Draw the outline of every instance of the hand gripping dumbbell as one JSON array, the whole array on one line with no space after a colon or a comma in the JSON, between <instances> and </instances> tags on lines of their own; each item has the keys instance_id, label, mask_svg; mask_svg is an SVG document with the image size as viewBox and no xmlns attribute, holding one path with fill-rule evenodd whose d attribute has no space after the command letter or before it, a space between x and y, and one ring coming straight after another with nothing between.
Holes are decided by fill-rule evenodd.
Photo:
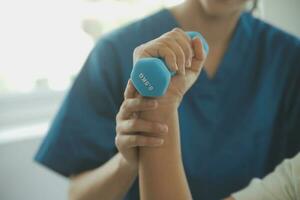
<instances>
[{"instance_id":1,"label":"hand gripping dumbbell","mask_svg":"<svg viewBox=\"0 0 300 200\"><path fill-rule=\"evenodd\" d=\"M156 97L163 96L168 88L171 79L176 73L169 70L162 58L142 58L136 62L131 73L130 78L133 84L137 90L142 96L147 97ZM190 38L199 37L202 43L204 50L207 54L209 49L208 45L204 38L200 33L196 32L185 32Z\"/></svg>"}]
</instances>

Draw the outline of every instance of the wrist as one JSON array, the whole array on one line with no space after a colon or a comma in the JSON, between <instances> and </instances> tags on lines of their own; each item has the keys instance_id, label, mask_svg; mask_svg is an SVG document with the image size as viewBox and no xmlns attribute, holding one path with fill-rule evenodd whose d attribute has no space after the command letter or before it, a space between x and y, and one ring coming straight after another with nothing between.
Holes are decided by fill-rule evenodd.
<instances>
[{"instance_id":1,"label":"wrist","mask_svg":"<svg viewBox=\"0 0 300 200\"><path fill-rule=\"evenodd\" d=\"M164 95L166 96L164 96L157 98L158 104L158 110L163 110L168 111L177 110L179 107L182 100L182 97L176 96Z\"/></svg>"},{"instance_id":2,"label":"wrist","mask_svg":"<svg viewBox=\"0 0 300 200\"><path fill-rule=\"evenodd\" d=\"M171 116L178 115L178 108L180 104L180 102L178 101L172 101L171 99L161 98L157 98L156 100L158 101L157 108L156 106L155 110L148 111L144 111L140 113L139 117L145 120L149 120L164 123L162 122L168 121L168 120Z\"/></svg>"}]
</instances>

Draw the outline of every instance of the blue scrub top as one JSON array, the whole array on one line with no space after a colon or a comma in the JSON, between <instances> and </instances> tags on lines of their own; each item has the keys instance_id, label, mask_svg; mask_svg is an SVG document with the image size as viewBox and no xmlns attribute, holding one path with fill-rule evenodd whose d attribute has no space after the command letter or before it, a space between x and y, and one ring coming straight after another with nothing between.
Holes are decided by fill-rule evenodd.
<instances>
[{"instance_id":1,"label":"blue scrub top","mask_svg":"<svg viewBox=\"0 0 300 200\"><path fill-rule=\"evenodd\" d=\"M227 51L214 78L209 78L204 70L194 85L186 94L179 109L183 159L187 177L194 199L213 200L223 198L247 185L250 179L254 177L262 177L272 170L283 158L295 155L300 149L300 43L299 39L255 18L250 13L245 12L241 16ZM165 8L152 15L118 29L102 37L95 46L65 99L53 122L48 134L42 144L35 158L38 162L63 175L68 176L98 167L111 158L117 151L114 144L115 130L115 116L123 100L123 93L132 68L132 55L134 48L141 44L158 37L174 28L180 26L170 11ZM138 186L136 182L127 195L125 199L130 200L138 200Z\"/></svg>"}]
</instances>

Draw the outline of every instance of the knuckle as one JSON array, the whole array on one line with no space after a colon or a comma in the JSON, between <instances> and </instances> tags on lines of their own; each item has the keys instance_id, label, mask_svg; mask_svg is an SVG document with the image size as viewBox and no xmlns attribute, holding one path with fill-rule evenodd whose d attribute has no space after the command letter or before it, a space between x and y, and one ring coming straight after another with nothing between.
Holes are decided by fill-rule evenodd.
<instances>
[{"instance_id":1,"label":"knuckle","mask_svg":"<svg viewBox=\"0 0 300 200\"><path fill-rule=\"evenodd\" d=\"M131 110L134 111L139 110L141 106L142 102L141 103L141 99L133 99L131 103L131 108L132 106Z\"/></svg>"},{"instance_id":2,"label":"knuckle","mask_svg":"<svg viewBox=\"0 0 300 200\"><path fill-rule=\"evenodd\" d=\"M164 35L162 38L164 39L161 41L172 41L173 39L173 38L170 34L166 34L168 35Z\"/></svg>"},{"instance_id":3,"label":"knuckle","mask_svg":"<svg viewBox=\"0 0 300 200\"><path fill-rule=\"evenodd\" d=\"M134 57L135 56L138 55L140 50L139 51L139 47L136 47L133 52Z\"/></svg>"},{"instance_id":4,"label":"knuckle","mask_svg":"<svg viewBox=\"0 0 300 200\"><path fill-rule=\"evenodd\" d=\"M131 105L135 107L139 105L141 100L141 99L138 98L134 98L133 100L132 98Z\"/></svg>"},{"instance_id":5,"label":"knuckle","mask_svg":"<svg viewBox=\"0 0 300 200\"><path fill-rule=\"evenodd\" d=\"M175 32L181 32L182 30L180 28L176 27L175 28L174 27L172 31Z\"/></svg>"},{"instance_id":6,"label":"knuckle","mask_svg":"<svg viewBox=\"0 0 300 200\"><path fill-rule=\"evenodd\" d=\"M133 52L134 57L138 57L142 55L144 55L146 47L145 44L141 44L141 45L135 48Z\"/></svg>"},{"instance_id":7,"label":"knuckle","mask_svg":"<svg viewBox=\"0 0 300 200\"><path fill-rule=\"evenodd\" d=\"M118 149L120 148L120 137L117 135L115 138L115 144Z\"/></svg>"},{"instance_id":8,"label":"knuckle","mask_svg":"<svg viewBox=\"0 0 300 200\"><path fill-rule=\"evenodd\" d=\"M158 41L156 44L156 48L160 50L164 50L168 47L166 46L164 41Z\"/></svg>"},{"instance_id":9,"label":"knuckle","mask_svg":"<svg viewBox=\"0 0 300 200\"><path fill-rule=\"evenodd\" d=\"M182 39L180 35L179 34L175 34L173 37L173 39L179 43L179 41L182 41Z\"/></svg>"},{"instance_id":10,"label":"knuckle","mask_svg":"<svg viewBox=\"0 0 300 200\"><path fill-rule=\"evenodd\" d=\"M178 28L175 28L173 29L176 36L180 38L182 38L183 35L185 37L186 34L185 33L182 29Z\"/></svg>"},{"instance_id":11,"label":"knuckle","mask_svg":"<svg viewBox=\"0 0 300 200\"><path fill-rule=\"evenodd\" d=\"M173 37L172 37L168 35L164 37L161 41L164 45L169 47L172 46L173 41L174 43L173 39L174 41Z\"/></svg>"},{"instance_id":12,"label":"knuckle","mask_svg":"<svg viewBox=\"0 0 300 200\"><path fill-rule=\"evenodd\" d=\"M165 40L161 40L163 41L160 41L160 46L163 48L169 48L171 46L169 41Z\"/></svg>"},{"instance_id":13,"label":"knuckle","mask_svg":"<svg viewBox=\"0 0 300 200\"><path fill-rule=\"evenodd\" d=\"M129 100L125 100L123 103L122 107L123 111L128 111L129 107Z\"/></svg>"},{"instance_id":14,"label":"knuckle","mask_svg":"<svg viewBox=\"0 0 300 200\"><path fill-rule=\"evenodd\" d=\"M136 53L140 52L143 46L144 45L140 45L138 46L134 49L134 53Z\"/></svg>"}]
</instances>

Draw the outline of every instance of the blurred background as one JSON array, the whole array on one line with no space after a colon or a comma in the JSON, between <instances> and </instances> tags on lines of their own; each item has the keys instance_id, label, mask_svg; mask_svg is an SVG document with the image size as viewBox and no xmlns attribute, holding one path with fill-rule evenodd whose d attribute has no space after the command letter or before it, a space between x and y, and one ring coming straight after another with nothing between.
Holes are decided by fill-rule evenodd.
<instances>
[{"instance_id":1,"label":"blurred background","mask_svg":"<svg viewBox=\"0 0 300 200\"><path fill-rule=\"evenodd\" d=\"M101 35L110 31L115 28L126 24L143 17L163 7L168 7L182 2L182 0L40 0L0 0L0 200L18 200L22 199L39 200L58 200L67 199L67 193L68 181L62 177L51 172L33 162L33 157L39 145L46 133L47 129L65 94L84 62L95 42ZM300 21L299 17L300 5L300 0L262 0L255 15L291 33L300 37Z\"/></svg>"}]
</instances>

